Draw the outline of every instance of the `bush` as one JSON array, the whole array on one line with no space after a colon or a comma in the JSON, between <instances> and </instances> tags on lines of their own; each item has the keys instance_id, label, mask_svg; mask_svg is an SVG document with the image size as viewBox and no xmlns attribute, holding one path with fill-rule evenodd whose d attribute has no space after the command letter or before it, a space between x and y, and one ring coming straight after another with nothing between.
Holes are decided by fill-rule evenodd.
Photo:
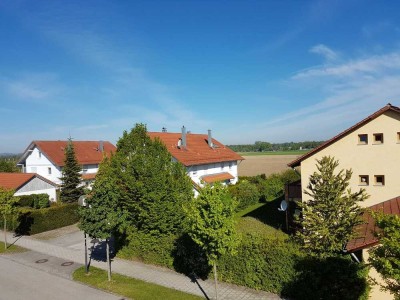
<instances>
[{"instance_id":1,"label":"bush","mask_svg":"<svg viewBox=\"0 0 400 300\"><path fill-rule=\"evenodd\" d=\"M236 255L225 255L219 260L218 265L220 279L224 281L246 286L251 288L264 290L275 293L281 293L285 286L296 279L297 272L295 267L298 260L303 255L298 246L292 242L279 239L274 239L266 238L256 233L244 235L240 244Z\"/></svg>"},{"instance_id":2,"label":"bush","mask_svg":"<svg viewBox=\"0 0 400 300\"><path fill-rule=\"evenodd\" d=\"M297 300L320 299L332 300L339 299L349 300L368 299L369 287L367 280L368 268L363 264L356 263L351 260L349 256L337 256L328 258L304 257L296 263L295 268L298 272L298 276L283 289L282 294L286 297Z\"/></svg>"},{"instance_id":3,"label":"bush","mask_svg":"<svg viewBox=\"0 0 400 300\"><path fill-rule=\"evenodd\" d=\"M23 195L18 197L19 199L17 205L21 207L29 207L38 209L43 208L49 207L50 204L49 199L49 195L45 193L41 193L43 194L39 194Z\"/></svg>"},{"instance_id":4,"label":"bush","mask_svg":"<svg viewBox=\"0 0 400 300\"><path fill-rule=\"evenodd\" d=\"M70 225L77 223L79 221L79 217L77 212L78 204L68 204L46 208L40 209L23 208L19 209L17 225L14 231L19 234L35 234L50 230L51 230Z\"/></svg>"},{"instance_id":5,"label":"bush","mask_svg":"<svg viewBox=\"0 0 400 300\"><path fill-rule=\"evenodd\" d=\"M177 237L174 235L157 235L157 236L141 232L136 231L135 233L131 233L126 236L131 237L124 246L123 245L118 254L119 257L127 259L131 259L135 258L140 260L146 263L149 263L164 266L169 268L173 268L173 260L172 253L174 249L175 245L175 241Z\"/></svg>"},{"instance_id":6,"label":"bush","mask_svg":"<svg viewBox=\"0 0 400 300\"><path fill-rule=\"evenodd\" d=\"M238 206L236 210L238 211L243 209L251 205L258 203L260 198L260 194L258 190L256 185L246 180L241 180L243 181L239 181L236 185L229 186L229 192L232 197L236 198L239 202Z\"/></svg>"}]
</instances>

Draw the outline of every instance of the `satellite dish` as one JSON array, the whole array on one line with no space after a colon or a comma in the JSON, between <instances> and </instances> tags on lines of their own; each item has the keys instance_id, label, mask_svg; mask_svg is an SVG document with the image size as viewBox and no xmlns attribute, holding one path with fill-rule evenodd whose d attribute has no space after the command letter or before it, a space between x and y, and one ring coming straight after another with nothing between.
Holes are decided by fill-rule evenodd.
<instances>
[{"instance_id":1,"label":"satellite dish","mask_svg":"<svg viewBox=\"0 0 400 300\"><path fill-rule=\"evenodd\" d=\"M288 203L284 200L282 200L280 206L281 207L277 210L282 211L286 211L288 207Z\"/></svg>"}]
</instances>

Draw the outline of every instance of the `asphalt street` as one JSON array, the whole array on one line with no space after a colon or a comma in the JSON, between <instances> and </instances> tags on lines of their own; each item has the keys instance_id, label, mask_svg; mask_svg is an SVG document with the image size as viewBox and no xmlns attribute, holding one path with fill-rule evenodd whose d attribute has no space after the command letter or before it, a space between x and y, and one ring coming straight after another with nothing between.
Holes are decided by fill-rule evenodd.
<instances>
[{"instance_id":1,"label":"asphalt street","mask_svg":"<svg viewBox=\"0 0 400 300\"><path fill-rule=\"evenodd\" d=\"M81 284L45 271L40 269L34 268L28 265L17 262L5 257L0 257L0 300L24 300L28 299L33 300L45 300L49 299L67 300L74 299L97 300L117 300L122 298L102 291ZM46 264L45 257L42 261L36 262L38 264Z\"/></svg>"}]
</instances>

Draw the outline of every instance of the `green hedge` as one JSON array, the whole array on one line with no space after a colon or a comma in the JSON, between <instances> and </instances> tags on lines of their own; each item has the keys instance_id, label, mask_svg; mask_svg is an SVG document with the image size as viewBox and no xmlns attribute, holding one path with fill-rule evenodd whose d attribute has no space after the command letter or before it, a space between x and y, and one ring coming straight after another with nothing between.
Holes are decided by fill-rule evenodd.
<instances>
[{"instance_id":1,"label":"green hedge","mask_svg":"<svg viewBox=\"0 0 400 300\"><path fill-rule=\"evenodd\" d=\"M78 204L65 204L42 209L20 208L18 214L16 225L12 229L18 234L22 234L26 235L35 234L51 230L70 225L77 223L79 221L79 217L77 212Z\"/></svg>"},{"instance_id":2,"label":"green hedge","mask_svg":"<svg viewBox=\"0 0 400 300\"><path fill-rule=\"evenodd\" d=\"M49 207L50 204L49 199L49 195L45 193L41 193L43 194L35 194L18 196L19 200L18 199L17 205L21 207L29 207L38 209L43 208Z\"/></svg>"},{"instance_id":3,"label":"green hedge","mask_svg":"<svg viewBox=\"0 0 400 300\"><path fill-rule=\"evenodd\" d=\"M260 198L260 194L256 185L252 183L251 183L247 180L243 180L238 182L238 183L234 185L230 185L228 190L229 190L230 195L238 200L239 202L237 209L237 211L239 211L251 205L253 205L259 202Z\"/></svg>"},{"instance_id":4,"label":"green hedge","mask_svg":"<svg viewBox=\"0 0 400 300\"><path fill-rule=\"evenodd\" d=\"M295 267L297 262L303 255L298 246L287 240L267 238L256 233L243 235L241 242L235 255L226 255L221 258L218 263L219 276L220 280L246 286L255 289L263 290L280 294L286 285L295 280L297 273Z\"/></svg>"}]
</instances>

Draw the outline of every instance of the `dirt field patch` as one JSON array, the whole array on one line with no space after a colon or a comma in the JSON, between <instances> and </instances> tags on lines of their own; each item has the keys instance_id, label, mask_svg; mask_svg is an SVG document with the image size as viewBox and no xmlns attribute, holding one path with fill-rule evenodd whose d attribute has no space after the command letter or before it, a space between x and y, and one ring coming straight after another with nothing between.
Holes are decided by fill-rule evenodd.
<instances>
[{"instance_id":1,"label":"dirt field patch","mask_svg":"<svg viewBox=\"0 0 400 300\"><path fill-rule=\"evenodd\" d=\"M267 176L273 173L277 173L285 170L290 168L286 165L301 155L272 155L250 156L245 156L241 155L246 159L238 164L238 172L239 176L254 176L262 174L266 174Z\"/></svg>"}]
</instances>

